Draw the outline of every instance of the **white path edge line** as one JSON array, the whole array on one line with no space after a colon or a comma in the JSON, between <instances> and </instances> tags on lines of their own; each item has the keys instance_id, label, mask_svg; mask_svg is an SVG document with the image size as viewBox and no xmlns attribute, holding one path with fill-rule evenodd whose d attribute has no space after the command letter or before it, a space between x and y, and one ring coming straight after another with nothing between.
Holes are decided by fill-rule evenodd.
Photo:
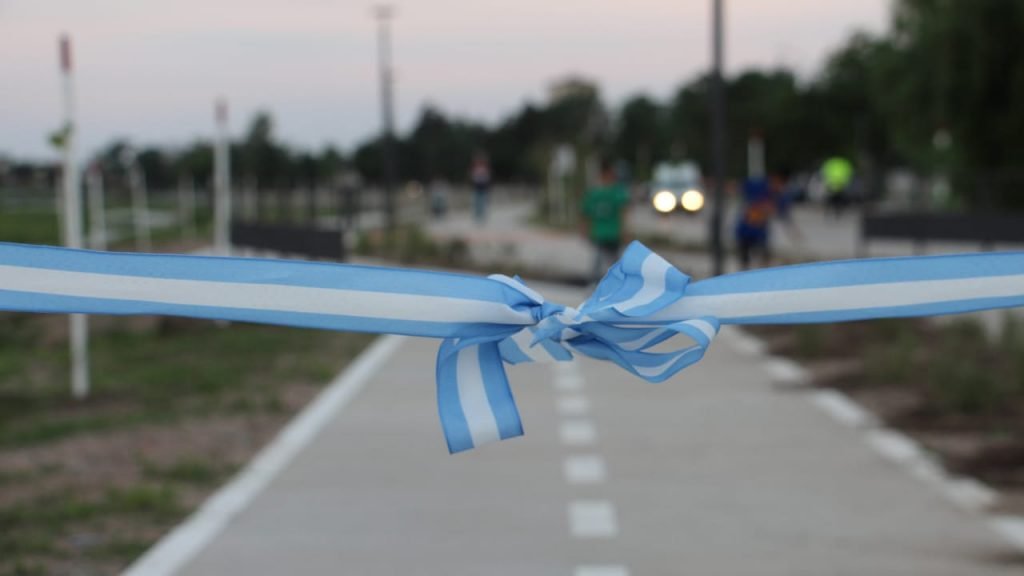
<instances>
[{"instance_id":1,"label":"white path edge line","mask_svg":"<svg viewBox=\"0 0 1024 576\"><path fill-rule=\"evenodd\" d=\"M619 565L578 565L573 572L574 576L629 576L629 572L626 567Z\"/></svg>"},{"instance_id":2,"label":"white path edge line","mask_svg":"<svg viewBox=\"0 0 1024 576\"><path fill-rule=\"evenodd\" d=\"M390 335L380 337L365 350L344 370L227 484L205 500L203 504L184 521L161 539L123 572L123 576L163 576L175 573L200 553L226 526L239 513L254 499L335 416L342 409L355 398L382 364L393 354L406 337Z\"/></svg>"}]
</instances>

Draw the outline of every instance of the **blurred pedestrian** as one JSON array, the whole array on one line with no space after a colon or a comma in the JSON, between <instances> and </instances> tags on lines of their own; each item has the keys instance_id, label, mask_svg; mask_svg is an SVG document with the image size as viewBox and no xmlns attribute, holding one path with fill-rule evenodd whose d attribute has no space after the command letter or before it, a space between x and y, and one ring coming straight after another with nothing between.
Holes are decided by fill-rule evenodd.
<instances>
[{"instance_id":1,"label":"blurred pedestrian","mask_svg":"<svg viewBox=\"0 0 1024 576\"><path fill-rule=\"evenodd\" d=\"M448 183L444 178L434 179L429 183L428 192L430 211L434 219L443 219L447 213L449 201L449 191L450 187Z\"/></svg>"},{"instance_id":2,"label":"blurred pedestrian","mask_svg":"<svg viewBox=\"0 0 1024 576\"><path fill-rule=\"evenodd\" d=\"M629 202L629 193L617 176L613 163L609 159L601 162L600 184L586 192L583 200L584 232L594 246L595 252L594 266L591 277L593 281L600 280L604 273L619 257L625 235L624 224Z\"/></svg>"},{"instance_id":3,"label":"blurred pedestrian","mask_svg":"<svg viewBox=\"0 0 1024 576\"><path fill-rule=\"evenodd\" d=\"M742 203L735 230L738 254L741 269L745 270L750 268L753 258L757 256L762 266L767 266L771 259L771 249L769 241L769 227L771 219L775 214L778 207L776 189L771 179L759 177L747 179L744 183Z\"/></svg>"},{"instance_id":4,"label":"blurred pedestrian","mask_svg":"<svg viewBox=\"0 0 1024 576\"><path fill-rule=\"evenodd\" d=\"M486 154L479 152L475 154L471 170L470 177L473 190L473 201L474 217L477 223L482 225L486 220L491 182L491 170Z\"/></svg>"},{"instance_id":5,"label":"blurred pedestrian","mask_svg":"<svg viewBox=\"0 0 1024 576\"><path fill-rule=\"evenodd\" d=\"M852 163L844 157L835 156L826 160L821 170L827 196L826 201L826 214L830 211L837 219L841 217L843 211L850 202L850 185L853 179L854 171Z\"/></svg>"},{"instance_id":6,"label":"blurred pedestrian","mask_svg":"<svg viewBox=\"0 0 1024 576\"><path fill-rule=\"evenodd\" d=\"M771 176L770 181L776 200L776 216L778 221L784 225L787 234L793 243L804 244L805 239L793 216L792 206L803 193L800 181L794 177L791 170L784 168Z\"/></svg>"}]
</instances>

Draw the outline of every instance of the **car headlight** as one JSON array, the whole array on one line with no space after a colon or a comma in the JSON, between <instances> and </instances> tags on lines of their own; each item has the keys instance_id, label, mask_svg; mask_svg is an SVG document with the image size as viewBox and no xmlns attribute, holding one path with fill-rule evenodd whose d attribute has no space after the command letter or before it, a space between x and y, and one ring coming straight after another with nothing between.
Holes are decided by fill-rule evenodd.
<instances>
[{"instance_id":1,"label":"car headlight","mask_svg":"<svg viewBox=\"0 0 1024 576\"><path fill-rule=\"evenodd\" d=\"M652 201L653 206L659 213L670 213L676 208L677 200L675 194L667 190L663 190L658 192L653 196Z\"/></svg>"},{"instance_id":2,"label":"car headlight","mask_svg":"<svg viewBox=\"0 0 1024 576\"><path fill-rule=\"evenodd\" d=\"M702 209L705 203L704 195L699 190L692 189L685 192L680 199L680 204L685 211L692 212L696 212Z\"/></svg>"}]
</instances>

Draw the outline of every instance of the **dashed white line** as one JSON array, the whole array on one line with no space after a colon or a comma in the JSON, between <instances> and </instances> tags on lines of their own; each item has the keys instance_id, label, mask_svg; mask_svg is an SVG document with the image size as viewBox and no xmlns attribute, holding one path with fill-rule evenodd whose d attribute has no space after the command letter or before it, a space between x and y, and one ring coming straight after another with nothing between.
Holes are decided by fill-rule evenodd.
<instances>
[{"instance_id":1,"label":"dashed white line","mask_svg":"<svg viewBox=\"0 0 1024 576\"><path fill-rule=\"evenodd\" d=\"M596 430L592 423L588 420L579 419L577 420L567 420L562 422L560 426L560 438L562 443L568 446L581 446L593 444L596 439Z\"/></svg>"},{"instance_id":2,"label":"dashed white line","mask_svg":"<svg viewBox=\"0 0 1024 576\"><path fill-rule=\"evenodd\" d=\"M811 400L814 404L841 423L851 427L865 427L875 424L875 418L843 393L829 389L814 391L811 396Z\"/></svg>"},{"instance_id":3,"label":"dashed white line","mask_svg":"<svg viewBox=\"0 0 1024 576\"><path fill-rule=\"evenodd\" d=\"M1024 552L1024 517L1016 516L996 516L990 520L991 527L1007 541L1020 550Z\"/></svg>"},{"instance_id":4,"label":"dashed white line","mask_svg":"<svg viewBox=\"0 0 1024 576\"><path fill-rule=\"evenodd\" d=\"M887 459L900 464L907 464L924 456L917 443L905 435L888 430L871 430L867 435L867 443L881 455Z\"/></svg>"},{"instance_id":5,"label":"dashed white line","mask_svg":"<svg viewBox=\"0 0 1024 576\"><path fill-rule=\"evenodd\" d=\"M629 576L629 572L626 567L618 565L588 565L584 566L577 566L574 571L574 576Z\"/></svg>"},{"instance_id":6,"label":"dashed white line","mask_svg":"<svg viewBox=\"0 0 1024 576\"><path fill-rule=\"evenodd\" d=\"M571 485L590 485L599 484L605 482L607 474L605 462L599 455L574 455L565 459L563 463L563 471L566 482Z\"/></svg>"},{"instance_id":7,"label":"dashed white line","mask_svg":"<svg viewBox=\"0 0 1024 576\"><path fill-rule=\"evenodd\" d=\"M614 538L618 533L618 528L615 509L611 502L604 500L577 500L570 502L568 511L569 515L570 531L573 537L581 539L603 539Z\"/></svg>"},{"instance_id":8,"label":"dashed white line","mask_svg":"<svg viewBox=\"0 0 1024 576\"><path fill-rule=\"evenodd\" d=\"M941 487L945 481L945 472L938 464L931 460L922 458L908 464L908 468L912 476L930 485Z\"/></svg>"},{"instance_id":9,"label":"dashed white line","mask_svg":"<svg viewBox=\"0 0 1024 576\"><path fill-rule=\"evenodd\" d=\"M590 405L588 400L585 396L578 394L570 394L558 398L557 403L557 409L560 414L565 417L583 416L589 411Z\"/></svg>"},{"instance_id":10,"label":"dashed white line","mask_svg":"<svg viewBox=\"0 0 1024 576\"><path fill-rule=\"evenodd\" d=\"M578 392L583 389L584 381L582 376L578 374L568 373L561 373L556 375L555 382L556 389L563 392Z\"/></svg>"},{"instance_id":11,"label":"dashed white line","mask_svg":"<svg viewBox=\"0 0 1024 576\"><path fill-rule=\"evenodd\" d=\"M881 429L869 431L866 436L867 443L885 458L906 468L914 477L935 488L951 503L967 511L981 512L992 507L998 499L998 493L976 479L965 477L950 477L944 469L926 454L916 441L902 434L889 430Z\"/></svg>"},{"instance_id":12,"label":"dashed white line","mask_svg":"<svg viewBox=\"0 0 1024 576\"><path fill-rule=\"evenodd\" d=\"M945 481L943 488L943 492L948 499L963 509L971 511L980 511L992 507L998 499L997 493L981 482L972 478L955 478Z\"/></svg>"},{"instance_id":13,"label":"dashed white line","mask_svg":"<svg viewBox=\"0 0 1024 576\"><path fill-rule=\"evenodd\" d=\"M778 384L796 385L808 383L809 378L808 371L794 361L776 356L765 361L764 367L773 383Z\"/></svg>"},{"instance_id":14,"label":"dashed white line","mask_svg":"<svg viewBox=\"0 0 1024 576\"><path fill-rule=\"evenodd\" d=\"M555 373L559 375L566 374L579 374L580 370L576 360L565 362L558 362L551 365L553 368Z\"/></svg>"}]
</instances>

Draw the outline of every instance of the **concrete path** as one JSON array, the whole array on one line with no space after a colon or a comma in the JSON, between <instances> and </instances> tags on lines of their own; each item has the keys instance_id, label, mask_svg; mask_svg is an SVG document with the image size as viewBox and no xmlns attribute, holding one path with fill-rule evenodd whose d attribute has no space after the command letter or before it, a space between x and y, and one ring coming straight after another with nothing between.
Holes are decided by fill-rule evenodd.
<instances>
[{"instance_id":1,"label":"concrete path","mask_svg":"<svg viewBox=\"0 0 1024 576\"><path fill-rule=\"evenodd\" d=\"M578 234L529 227L528 222L536 207L530 202L502 203L493 208L485 225L478 225L465 213L454 213L444 220L429 223L428 230L435 236L441 238L463 238L469 242L474 257L481 262L506 262L511 258L530 269L545 272L568 269L576 273L589 273L592 262L592 247ZM783 226L776 224L772 232L773 249L777 255L795 261L859 258L860 215L851 211L841 219L827 218L817 206L799 206L793 210L793 219L801 234L795 237ZM633 207L629 214L628 230L640 237L655 235L669 239L702 253L707 244L710 222L710 211L705 211L696 216L677 214L666 217L641 204ZM910 255L915 253L915 245L910 241L878 240L869 244L866 255L877 257ZM982 250L977 243L929 242L923 253L933 254L975 252ZM723 236L727 251L727 271L738 270L733 248L734 207L728 207ZM695 258L690 254L688 274L702 275L708 267L706 257ZM1022 245L1001 244L993 248L1000 250L1024 250Z\"/></svg>"},{"instance_id":2,"label":"concrete path","mask_svg":"<svg viewBox=\"0 0 1024 576\"><path fill-rule=\"evenodd\" d=\"M261 487L240 501L222 494L210 514L240 509L236 515L199 521L171 563L181 575L261 574L440 575L548 575L603 576L684 574L759 575L959 575L1020 574L1024 569L978 515L959 510L908 472L871 450L860 431L835 423L801 392L772 386L764 360L727 329L702 363L661 386L640 383L614 366L593 362L513 367L510 373L528 436L457 456L447 455L437 420L433 380L436 342L404 338L360 368L362 392L355 387L320 411L317 434L286 433L295 459L277 457L261 460L262 481L233 483ZM552 299L573 302L583 295L540 287ZM162 574L153 561L135 573ZM271 459L284 468L276 475L267 472Z\"/></svg>"}]
</instances>

